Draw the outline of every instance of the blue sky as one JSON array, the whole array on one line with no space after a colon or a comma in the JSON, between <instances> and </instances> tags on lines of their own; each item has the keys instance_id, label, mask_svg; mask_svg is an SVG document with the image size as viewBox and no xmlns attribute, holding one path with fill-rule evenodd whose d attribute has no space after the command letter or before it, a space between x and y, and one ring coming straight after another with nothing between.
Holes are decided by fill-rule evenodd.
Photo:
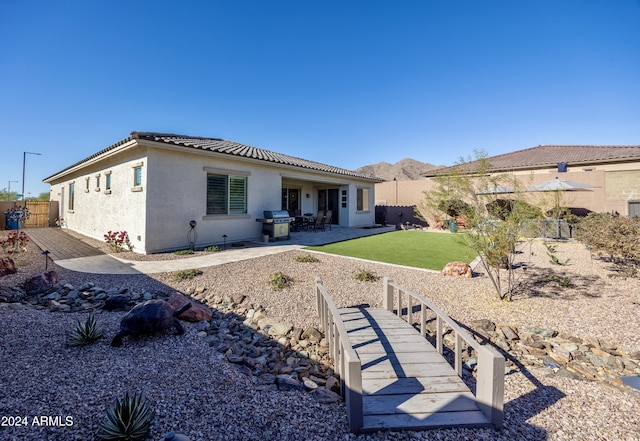
<instances>
[{"instance_id":1,"label":"blue sky","mask_svg":"<svg viewBox=\"0 0 640 441\"><path fill-rule=\"evenodd\" d=\"M26 157L25 195L49 191L42 179L128 136L131 131L157 131L223 138L349 169L384 161L393 163L406 158L447 166L479 149L494 155L544 144L640 144L640 0L366 1L297 0L227 1L60 1L0 0L0 190L11 180L22 181L23 151L42 153Z\"/></svg>"}]
</instances>

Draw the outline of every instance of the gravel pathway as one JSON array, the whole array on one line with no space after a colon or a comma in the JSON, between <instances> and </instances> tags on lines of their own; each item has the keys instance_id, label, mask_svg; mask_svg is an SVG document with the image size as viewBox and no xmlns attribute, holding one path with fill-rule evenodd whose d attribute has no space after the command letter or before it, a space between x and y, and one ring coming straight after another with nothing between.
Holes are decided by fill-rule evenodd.
<instances>
[{"instance_id":1,"label":"gravel pathway","mask_svg":"<svg viewBox=\"0 0 640 441\"><path fill-rule=\"evenodd\" d=\"M111 348L108 343L117 330L123 313L101 313L96 316L105 328L106 338L86 348L66 348L64 342L74 323L87 315L17 308L0 303L0 382L0 417L27 416L27 427L0 427L0 440L92 440L107 408L127 391L142 391L157 411L149 439L157 440L170 430L185 432L194 440L357 440L374 439L405 440L413 439L472 440L640 440L640 395L608 388L599 383L515 372L505 378L505 422L503 430L439 430L424 432L371 434L358 436L349 433L343 404L319 404L308 392L256 391L250 381L196 336L195 324L185 324L185 336L164 335L129 341L121 348ZM584 247L575 243L558 243L556 255L563 261L570 259L568 266L552 266L540 242L520 254L529 267L520 277L521 289L511 303L498 301L486 276L463 279L446 278L437 273L319 254L317 263L297 262L296 257L307 252L298 251L203 269L203 274L189 281L174 282L170 274L123 276L87 275L56 268L61 281L78 286L89 280L102 287L191 292L200 288L219 295L245 294L253 304L261 304L270 316L279 317L299 327L316 325L314 279L319 275L339 306L363 304L381 306L382 282L359 282L352 277L360 269L391 277L400 284L426 296L454 318L464 323L482 318L519 327L536 326L556 329L565 335L598 338L627 351L640 351L640 280L613 277L609 263L592 258ZM32 271L42 271L39 250L31 250L20 264L19 274L0 278L0 286L14 286ZM267 279L278 270L294 278L292 288L272 292ZM43 427L33 423L35 416L71 417L73 425ZM556 281L561 276L571 280L573 287L564 289Z\"/></svg>"}]
</instances>

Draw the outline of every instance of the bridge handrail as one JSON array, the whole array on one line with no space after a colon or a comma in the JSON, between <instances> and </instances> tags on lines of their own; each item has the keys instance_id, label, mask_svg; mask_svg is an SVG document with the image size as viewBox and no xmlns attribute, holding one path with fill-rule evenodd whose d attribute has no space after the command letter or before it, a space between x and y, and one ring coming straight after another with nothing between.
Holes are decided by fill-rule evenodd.
<instances>
[{"instance_id":1,"label":"bridge handrail","mask_svg":"<svg viewBox=\"0 0 640 441\"><path fill-rule=\"evenodd\" d=\"M413 308L412 298L417 300L420 305L420 334L426 338L426 307L436 314L436 348L440 354L443 354L443 321L455 333L454 360L454 369L458 375L462 376L462 339L476 351L478 371L476 385L476 400L480 409L493 425L501 428L504 415L503 411L504 393L504 357L495 349L489 346L480 344L465 330L436 306L424 297L395 283L391 278L384 277L383 296L383 308L393 313L395 300L397 299L397 316L412 324ZM402 292L407 294L406 320L403 316ZM398 296L393 296L396 291Z\"/></svg>"},{"instance_id":2,"label":"bridge handrail","mask_svg":"<svg viewBox=\"0 0 640 441\"><path fill-rule=\"evenodd\" d=\"M329 344L329 353L334 362L334 367L340 378L341 390L346 402L350 428L352 432L357 433L363 426L362 380L361 371L361 361L352 346L346 329L335 304L323 285L320 277L316 277L316 291L317 309L321 323L321 327Z\"/></svg>"}]
</instances>

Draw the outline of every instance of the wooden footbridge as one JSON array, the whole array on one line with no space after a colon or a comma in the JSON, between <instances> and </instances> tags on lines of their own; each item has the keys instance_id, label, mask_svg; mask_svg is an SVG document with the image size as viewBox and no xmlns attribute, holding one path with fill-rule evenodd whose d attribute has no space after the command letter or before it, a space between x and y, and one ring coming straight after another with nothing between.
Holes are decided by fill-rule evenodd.
<instances>
[{"instance_id":1,"label":"wooden footbridge","mask_svg":"<svg viewBox=\"0 0 640 441\"><path fill-rule=\"evenodd\" d=\"M383 430L420 430L448 427L501 427L503 421L504 357L492 347L479 344L471 335L424 297L398 285L388 278L384 278L383 309L363 307L337 308L318 277L316 281L317 306L323 329L329 342L330 354L340 378L342 391L347 406L350 430L355 433ZM461 378L463 350L474 354L478 362L474 394ZM452 365L444 358L444 337L448 332L452 337L454 358ZM427 322L435 323L435 348L426 338Z\"/></svg>"}]
</instances>

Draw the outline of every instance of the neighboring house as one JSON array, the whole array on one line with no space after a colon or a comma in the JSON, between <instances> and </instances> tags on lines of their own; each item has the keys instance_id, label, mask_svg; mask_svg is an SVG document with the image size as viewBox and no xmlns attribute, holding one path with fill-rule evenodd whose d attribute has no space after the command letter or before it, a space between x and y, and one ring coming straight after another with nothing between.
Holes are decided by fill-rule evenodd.
<instances>
[{"instance_id":1,"label":"neighboring house","mask_svg":"<svg viewBox=\"0 0 640 441\"><path fill-rule=\"evenodd\" d=\"M563 196L565 206L597 212L616 212L620 214L633 216L640 215L640 145L631 146L548 145L544 145L487 158L489 162L491 174L506 173L517 177L523 187L527 188L556 178L598 186L588 191L579 191L565 192ZM376 205L399 206L415 206L424 196L423 192L434 188L433 177L454 167L431 171L424 175L426 180L408 181L392 181L376 184ZM476 160L464 165L472 169Z\"/></svg>"},{"instance_id":2,"label":"neighboring house","mask_svg":"<svg viewBox=\"0 0 640 441\"><path fill-rule=\"evenodd\" d=\"M333 223L346 227L368 226L374 224L374 185L382 179L339 168L221 139L148 132L132 132L130 136L43 180L51 186L51 200L60 201L60 214L64 227L101 240L107 231L127 231L136 252L151 253L187 248L195 236L195 247L259 238L262 232L262 223L255 220L263 217L263 210L299 210L303 213L316 213L320 210L333 209ZM191 220L196 220L195 234L191 233Z\"/></svg>"}]
</instances>

